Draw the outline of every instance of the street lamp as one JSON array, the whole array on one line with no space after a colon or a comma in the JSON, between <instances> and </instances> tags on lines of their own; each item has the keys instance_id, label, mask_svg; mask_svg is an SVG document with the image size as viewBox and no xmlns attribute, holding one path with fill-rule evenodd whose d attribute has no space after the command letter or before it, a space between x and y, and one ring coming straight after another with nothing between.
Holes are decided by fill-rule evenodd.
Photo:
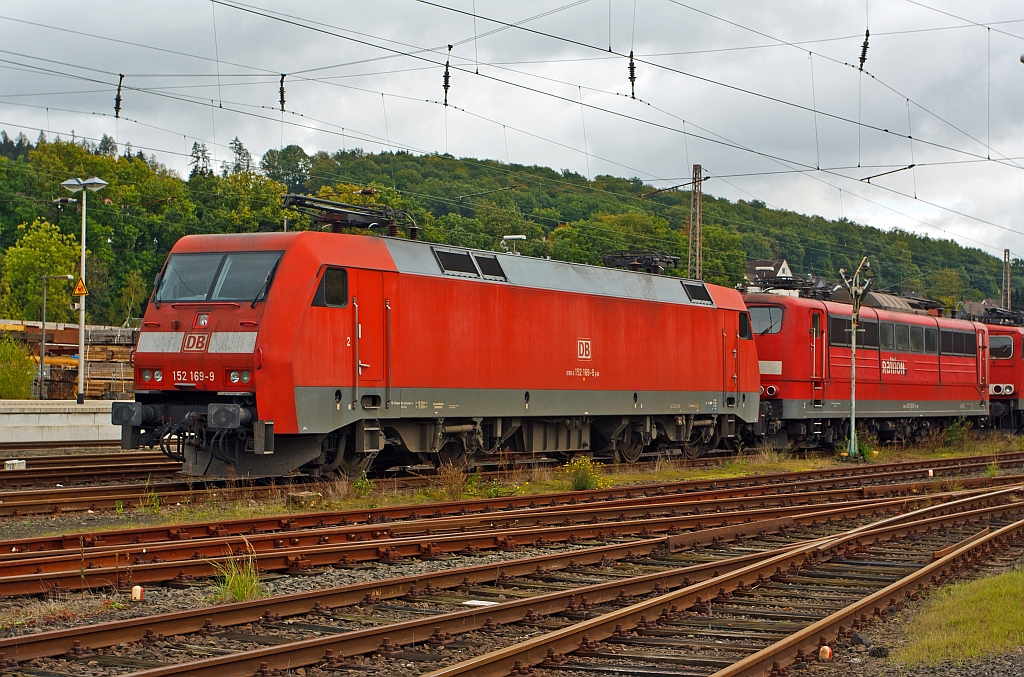
<instances>
[{"instance_id":1,"label":"street lamp","mask_svg":"<svg viewBox=\"0 0 1024 677\"><path fill-rule=\"evenodd\" d=\"M856 349L859 315L863 297L871 283L871 278L861 283L861 272L870 268L870 263L865 255L854 273L852 279L846 277L846 269L840 269L841 276L850 293L853 306L851 320L851 387L850 400L851 404L850 423L850 435L848 449L848 457L852 459L860 455L857 441L855 424L856 418Z\"/></svg>"},{"instance_id":2,"label":"street lamp","mask_svg":"<svg viewBox=\"0 0 1024 677\"><path fill-rule=\"evenodd\" d=\"M39 385L39 400L45 399L44 365L46 348L46 339L45 335L46 321L47 287L47 279L60 279L73 280L74 276L70 274L66 275L44 275L39 277L43 282L43 296L41 335L40 354Z\"/></svg>"},{"instance_id":3,"label":"street lamp","mask_svg":"<svg viewBox=\"0 0 1024 677\"><path fill-rule=\"evenodd\" d=\"M79 354L77 403L84 404L84 370L85 348L85 297L88 291L84 288L86 276L86 205L87 189L94 192L109 184L96 176L88 179L73 178L61 183L62 187L73 193L82 190L82 208L80 278L82 290L75 289L82 292L79 296Z\"/></svg>"}]
</instances>

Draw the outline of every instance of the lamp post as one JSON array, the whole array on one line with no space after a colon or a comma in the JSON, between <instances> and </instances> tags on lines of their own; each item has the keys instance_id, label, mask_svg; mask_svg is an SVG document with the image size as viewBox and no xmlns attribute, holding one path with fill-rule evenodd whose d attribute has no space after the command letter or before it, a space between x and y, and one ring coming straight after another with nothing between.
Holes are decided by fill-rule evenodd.
<instances>
[{"instance_id":1,"label":"lamp post","mask_svg":"<svg viewBox=\"0 0 1024 677\"><path fill-rule=\"evenodd\" d=\"M862 270L870 269L870 263L865 255L854 273L852 279L846 277L846 269L839 269L844 283L848 288L852 301L853 307L851 319L851 387L850 400L851 404L850 423L850 435L848 449L848 457L852 459L860 455L857 441L855 424L856 416L856 346L859 321L859 313L863 297L871 283L871 279L867 279L862 285L860 278Z\"/></svg>"},{"instance_id":2,"label":"lamp post","mask_svg":"<svg viewBox=\"0 0 1024 677\"><path fill-rule=\"evenodd\" d=\"M60 184L63 187L72 193L82 190L81 258L80 263L80 279L84 288L86 276L86 207L87 189L95 192L109 184L96 176L89 179L72 178ZM77 403L84 404L84 370L85 348L85 293L79 296L79 347L78 382Z\"/></svg>"},{"instance_id":3,"label":"lamp post","mask_svg":"<svg viewBox=\"0 0 1024 677\"><path fill-rule=\"evenodd\" d=\"M39 400L46 399L45 394L44 365L46 349L46 339L45 335L46 321L47 293L47 279L62 279L73 280L74 276L70 274L65 275L44 275L39 277L43 282L43 296L42 317L40 355L39 382Z\"/></svg>"}]
</instances>

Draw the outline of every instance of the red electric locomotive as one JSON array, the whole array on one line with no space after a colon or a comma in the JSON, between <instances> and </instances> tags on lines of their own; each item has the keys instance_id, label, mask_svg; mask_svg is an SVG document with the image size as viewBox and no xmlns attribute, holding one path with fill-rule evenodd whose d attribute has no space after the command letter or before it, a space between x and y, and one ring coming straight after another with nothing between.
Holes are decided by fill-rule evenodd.
<instances>
[{"instance_id":1,"label":"red electric locomotive","mask_svg":"<svg viewBox=\"0 0 1024 677\"><path fill-rule=\"evenodd\" d=\"M990 424L997 429L1018 432L1024 425L1024 379L1024 316L1021 312L990 308L977 319L988 326L990 346Z\"/></svg>"},{"instance_id":2,"label":"red electric locomotive","mask_svg":"<svg viewBox=\"0 0 1024 677\"><path fill-rule=\"evenodd\" d=\"M856 364L858 426L877 434L881 440L917 439L929 430L962 416L980 426L985 425L989 406L989 334L984 324L915 312L904 300L886 295L868 293L862 306L857 339ZM761 418L762 430L775 444L808 447L835 444L849 435L851 367L851 304L761 292L744 295L752 321L760 364L762 388Z\"/></svg>"},{"instance_id":3,"label":"red electric locomotive","mask_svg":"<svg viewBox=\"0 0 1024 677\"><path fill-rule=\"evenodd\" d=\"M756 420L759 406L758 360L746 310L737 291L692 280L441 245L408 239L310 232L187 236L176 243L158 279L141 328L135 356L135 402L115 402L111 419L123 428L122 447L161 446L193 475L277 476L298 469L315 476L335 472L352 476L371 468L428 461L460 464L502 452L563 457L579 452L634 461L647 451L699 455Z\"/></svg>"}]
</instances>

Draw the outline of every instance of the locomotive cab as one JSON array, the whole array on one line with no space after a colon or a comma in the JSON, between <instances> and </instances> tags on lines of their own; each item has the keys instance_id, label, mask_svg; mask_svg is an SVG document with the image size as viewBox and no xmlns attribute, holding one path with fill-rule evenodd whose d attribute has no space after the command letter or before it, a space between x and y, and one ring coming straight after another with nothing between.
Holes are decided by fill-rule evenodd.
<instances>
[{"instance_id":1,"label":"locomotive cab","mask_svg":"<svg viewBox=\"0 0 1024 677\"><path fill-rule=\"evenodd\" d=\"M212 236L188 247L190 238L182 239L183 247L176 247L156 280L134 354L135 402L114 402L111 422L122 425L122 448L159 447L169 456L186 462L185 447L213 450L212 455L232 464L246 455L274 453L274 422L260 416L256 393L263 354L257 342L269 295L285 254L285 242L263 241L266 248L254 249L249 241L243 250L236 236Z\"/></svg>"}]
</instances>

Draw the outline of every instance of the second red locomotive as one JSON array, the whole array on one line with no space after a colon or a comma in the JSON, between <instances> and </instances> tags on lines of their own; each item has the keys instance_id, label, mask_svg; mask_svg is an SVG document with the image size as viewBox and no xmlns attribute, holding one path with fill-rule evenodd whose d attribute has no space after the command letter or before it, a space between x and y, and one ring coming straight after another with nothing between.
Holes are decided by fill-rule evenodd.
<instances>
[{"instance_id":1,"label":"second red locomotive","mask_svg":"<svg viewBox=\"0 0 1024 677\"><path fill-rule=\"evenodd\" d=\"M934 316L913 309L902 298L870 293L861 309L856 355L858 427L877 434L880 440L915 440L955 419L964 418L981 427L987 424L989 400L989 330L983 323ZM762 387L761 426L768 439L782 446L813 447L836 444L849 436L851 365L851 304L778 294L756 293L744 295L751 317L758 352Z\"/></svg>"}]
</instances>

